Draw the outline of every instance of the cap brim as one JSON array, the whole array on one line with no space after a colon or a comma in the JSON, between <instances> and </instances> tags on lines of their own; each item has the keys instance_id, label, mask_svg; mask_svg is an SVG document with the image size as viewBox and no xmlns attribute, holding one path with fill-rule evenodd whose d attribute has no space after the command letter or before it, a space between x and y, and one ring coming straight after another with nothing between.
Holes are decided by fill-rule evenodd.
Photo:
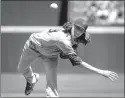
<instances>
[{"instance_id":1,"label":"cap brim","mask_svg":"<svg viewBox=\"0 0 125 98\"><path fill-rule=\"evenodd\" d=\"M89 27L87 26L85 26L83 27L77 24L73 24L83 29L83 31L87 31L85 30Z\"/></svg>"}]
</instances>

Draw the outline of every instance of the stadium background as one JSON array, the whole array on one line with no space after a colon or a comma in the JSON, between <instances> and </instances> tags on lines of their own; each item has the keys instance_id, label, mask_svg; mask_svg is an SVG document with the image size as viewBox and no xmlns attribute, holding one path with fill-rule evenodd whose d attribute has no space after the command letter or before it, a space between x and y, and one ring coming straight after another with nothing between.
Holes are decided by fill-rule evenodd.
<instances>
[{"instance_id":1,"label":"stadium background","mask_svg":"<svg viewBox=\"0 0 125 98\"><path fill-rule=\"evenodd\" d=\"M123 27L124 23L124 1L101 1L94 1L69 1L69 4L66 19L64 15L62 16L61 12L61 8L62 2L60 1L55 1L59 5L59 9L53 9L48 6L54 1L1 1L1 32L2 30L1 39L1 71L2 75L1 80L1 91L4 96L24 96L22 92L23 92L24 82L23 78L20 78L17 71L17 67L23 47L30 34L35 32L21 32L17 31L11 32L6 32L5 27L9 27L13 28L18 26L20 27L25 26L41 26L44 30L44 26L49 27L56 26L58 27L67 19L68 20L73 22L77 17L83 17L89 23L90 27L88 31L90 30L92 34L92 42L86 46L81 46L77 49L79 49L79 54L84 61L98 68L111 70L117 72L120 76L119 80L116 83L109 85L108 82L99 76L97 76L94 73L88 70L75 67L73 67L68 60L63 60L59 59L58 70L59 76L59 80L62 84L59 83L60 88L64 94L61 95L65 97L67 89L70 94L67 94L67 96L91 96L90 92L91 93L95 91L95 95L91 94L94 96L99 96L101 90L102 91L100 96L114 96L119 97L124 95L124 67L124 31ZM44 69L39 58L32 66L34 71L41 73L41 80L45 73ZM45 78L43 83L37 85L35 94L39 92L41 94L42 89L43 95L45 94L44 90L45 86ZM72 85L69 85L69 81L74 81L74 77L77 78L75 82L86 81L94 81L87 84L84 83L79 85L73 82ZM117 32L112 29L109 33L105 33L104 31L109 29L110 27L114 27L114 29L120 28L118 32ZM15 85L13 78L17 78L18 83L22 84L18 87L13 85ZM96 87L98 84L97 80L101 82L103 81L100 88ZM96 32L101 26L102 30L98 33ZM72 89L76 89L74 95ZM79 93L81 91L80 89L81 87L83 92ZM103 85L108 86L106 89ZM85 95L84 92L89 93ZM94 28L93 31L90 28ZM90 85L91 83L91 87L87 87ZM43 86L37 86L41 84ZM93 75L97 77L94 78ZM38 94L33 96L38 96ZM88 90L84 88L88 88ZM68 89L70 89L70 93ZM62 87L64 90L63 92ZM68 78L69 76L70 80ZM79 86L82 85L82 87ZM110 4L110 9L109 7Z\"/></svg>"}]
</instances>

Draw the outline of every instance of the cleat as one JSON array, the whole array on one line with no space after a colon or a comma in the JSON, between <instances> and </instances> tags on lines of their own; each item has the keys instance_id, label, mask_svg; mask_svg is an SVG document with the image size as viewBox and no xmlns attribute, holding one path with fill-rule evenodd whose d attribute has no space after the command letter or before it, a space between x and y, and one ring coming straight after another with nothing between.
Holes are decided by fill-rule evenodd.
<instances>
[{"instance_id":1,"label":"cleat","mask_svg":"<svg viewBox=\"0 0 125 98\"><path fill-rule=\"evenodd\" d=\"M39 74L35 73L34 73L36 80L37 81L33 83L29 83L28 80L26 86L25 91L25 95L29 95L33 90L33 89L39 78Z\"/></svg>"}]
</instances>

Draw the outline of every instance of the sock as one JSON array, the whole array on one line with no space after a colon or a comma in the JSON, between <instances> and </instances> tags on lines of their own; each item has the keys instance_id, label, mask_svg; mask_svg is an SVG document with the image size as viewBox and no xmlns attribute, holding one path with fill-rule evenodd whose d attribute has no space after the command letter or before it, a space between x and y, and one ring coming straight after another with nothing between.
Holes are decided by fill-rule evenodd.
<instances>
[{"instance_id":1,"label":"sock","mask_svg":"<svg viewBox=\"0 0 125 98\"><path fill-rule=\"evenodd\" d=\"M27 67L29 68L25 69L23 75L25 78L29 83L33 83L36 82L36 78L33 72L31 67Z\"/></svg>"}]
</instances>

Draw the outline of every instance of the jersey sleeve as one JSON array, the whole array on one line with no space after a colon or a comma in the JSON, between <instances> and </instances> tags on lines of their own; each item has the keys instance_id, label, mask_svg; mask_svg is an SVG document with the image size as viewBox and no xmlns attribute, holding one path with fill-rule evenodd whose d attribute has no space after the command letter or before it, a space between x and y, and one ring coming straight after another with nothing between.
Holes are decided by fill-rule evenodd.
<instances>
[{"instance_id":1,"label":"jersey sleeve","mask_svg":"<svg viewBox=\"0 0 125 98\"><path fill-rule=\"evenodd\" d=\"M59 40L56 45L62 50L65 55L67 55L67 57L70 61L73 66L80 65L82 61L82 60L75 52L73 48L70 40L62 39L63 40Z\"/></svg>"}]
</instances>

